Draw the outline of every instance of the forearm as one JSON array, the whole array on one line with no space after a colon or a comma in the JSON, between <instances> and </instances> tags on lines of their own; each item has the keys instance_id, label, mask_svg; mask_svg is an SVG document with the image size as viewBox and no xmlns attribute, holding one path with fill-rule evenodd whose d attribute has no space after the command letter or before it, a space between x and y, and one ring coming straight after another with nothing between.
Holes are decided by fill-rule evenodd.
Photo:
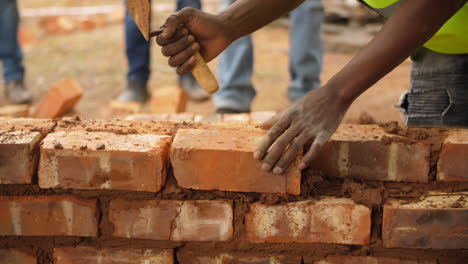
<instances>
[{"instance_id":1,"label":"forearm","mask_svg":"<svg viewBox=\"0 0 468 264\"><path fill-rule=\"evenodd\" d=\"M426 42L437 32L439 28L467 2L466 0L448 0L444 1L424 0L404 0L395 12L372 42L329 81L328 86L335 92L339 99L347 103L352 103L357 97L400 64L418 48Z\"/></svg>"},{"instance_id":2,"label":"forearm","mask_svg":"<svg viewBox=\"0 0 468 264\"><path fill-rule=\"evenodd\" d=\"M220 13L220 17L227 25L234 40L241 37L249 34L268 24L292 10L302 3L305 0L237 0L227 9Z\"/></svg>"}]
</instances>

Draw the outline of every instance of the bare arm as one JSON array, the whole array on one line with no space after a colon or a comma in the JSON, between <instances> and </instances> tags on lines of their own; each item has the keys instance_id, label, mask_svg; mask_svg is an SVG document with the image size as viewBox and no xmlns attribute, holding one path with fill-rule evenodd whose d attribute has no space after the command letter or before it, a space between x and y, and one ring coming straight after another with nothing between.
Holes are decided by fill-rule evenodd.
<instances>
[{"instance_id":1,"label":"bare arm","mask_svg":"<svg viewBox=\"0 0 468 264\"><path fill-rule=\"evenodd\" d=\"M201 11L191 8L185 8L169 17L164 25L164 32L157 39L158 44L163 46L162 51L163 55L169 57L169 65L177 67L177 74L184 74L188 72L193 68L195 61L193 56L196 51L200 51L205 60L210 61L217 56L235 40L256 30L262 27L298 6L304 0L238 0L232 5L217 16L205 13ZM180 26L184 26L186 29L180 30Z\"/></svg>"},{"instance_id":2,"label":"bare arm","mask_svg":"<svg viewBox=\"0 0 468 264\"><path fill-rule=\"evenodd\" d=\"M312 146L301 161L300 168L306 168L317 155L320 149L335 131L352 102L361 94L398 65L419 47L432 37L445 22L466 4L468 0L402 0L400 6L372 42L327 83L320 89L310 92L302 99L271 120L262 124L263 129L270 129L256 150L255 157L263 161L263 168L281 175L303 149L306 142L313 142ZM200 50L207 60L213 59L235 39L249 33L270 22L282 14L298 5L302 1L262 0L240 0L219 16L214 16L192 9L181 12L166 23L169 28L167 38L158 37L158 43L163 46L163 54L169 57L170 65L177 66L179 74L186 73L193 67L194 61L191 57L195 50ZM184 24L194 36L197 41L182 41L168 37L176 31L176 26Z\"/></svg>"},{"instance_id":3,"label":"bare arm","mask_svg":"<svg viewBox=\"0 0 468 264\"><path fill-rule=\"evenodd\" d=\"M330 80L331 86L340 91L337 91L344 100L351 102L380 79L391 71L432 37L444 23L460 9L468 1L464 0L448 0L444 1L422 0L403 0L400 6L393 15L387 22L379 33L367 47L350 61L343 69Z\"/></svg>"},{"instance_id":4,"label":"bare arm","mask_svg":"<svg viewBox=\"0 0 468 264\"><path fill-rule=\"evenodd\" d=\"M280 0L238 0L220 14L220 19L224 21L230 29L233 38L236 39L249 34L261 28L294 9L301 4L305 0L286 0L288 1Z\"/></svg>"},{"instance_id":5,"label":"bare arm","mask_svg":"<svg viewBox=\"0 0 468 264\"><path fill-rule=\"evenodd\" d=\"M274 173L282 174L307 142L312 141L312 146L303 159L300 166L302 168L309 166L311 161L318 155L319 151L337 128L350 105L356 98L407 58L413 52L431 38L445 22L466 4L467 0L448 0L444 1L424 0L403 0L400 6L371 43L354 58L322 88L311 92L280 115L261 125L265 129L270 129L260 144L255 155L259 159L264 160L263 169L268 170L273 169Z\"/></svg>"}]
</instances>

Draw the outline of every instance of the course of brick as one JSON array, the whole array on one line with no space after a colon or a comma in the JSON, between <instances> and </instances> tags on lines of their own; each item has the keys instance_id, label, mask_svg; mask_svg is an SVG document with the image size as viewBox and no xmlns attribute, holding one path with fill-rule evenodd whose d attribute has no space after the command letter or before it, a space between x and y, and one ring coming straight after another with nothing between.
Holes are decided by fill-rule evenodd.
<instances>
[{"instance_id":1,"label":"course of brick","mask_svg":"<svg viewBox=\"0 0 468 264\"><path fill-rule=\"evenodd\" d=\"M83 263L85 259L87 264L115 263L139 263L143 264L147 263L168 264L174 264L173 252L169 249L154 250L148 249L147 250L141 249L99 249L92 247L77 246L79 247L59 247L54 249L53 255L55 264Z\"/></svg>"},{"instance_id":2,"label":"course of brick","mask_svg":"<svg viewBox=\"0 0 468 264\"><path fill-rule=\"evenodd\" d=\"M431 150L429 144L420 142L405 142L397 136L393 137L389 137L382 128L378 127L349 125L342 125L338 131L332 137L324 147L319 158L315 160L313 166L321 170L327 175L346 178L354 178L372 180L406 182L428 182L428 177L430 165L430 154ZM363 153L368 153L368 155L363 155Z\"/></svg>"},{"instance_id":3,"label":"course of brick","mask_svg":"<svg viewBox=\"0 0 468 264\"><path fill-rule=\"evenodd\" d=\"M389 129L384 126L342 125L326 146L312 167L300 172L294 162L285 175L276 175L260 170L261 164L252 157L257 143L265 133L256 124L272 117L274 113L266 112L240 116L175 114L170 114L159 121L156 117L127 120L85 120L70 118L59 120L0 118L0 264L38 263L43 264L100 264L105 263L212 264L269 263L292 264L462 264L468 259L468 168L464 162L468 148L468 139L466 130L450 130L436 136L433 129Z\"/></svg>"},{"instance_id":4,"label":"course of brick","mask_svg":"<svg viewBox=\"0 0 468 264\"><path fill-rule=\"evenodd\" d=\"M125 135L120 135L104 132L62 132L50 133L43 141L41 148L41 159L38 174L40 188L90 189L105 189L155 192L160 190L166 180L166 168L168 163L170 136L164 136L143 134Z\"/></svg>"},{"instance_id":5,"label":"course of brick","mask_svg":"<svg viewBox=\"0 0 468 264\"><path fill-rule=\"evenodd\" d=\"M257 243L263 243L267 242L276 243L296 243L300 242L311 243L329 243L359 245L368 245L370 240L371 216L371 210L365 206L353 204L352 200L344 199L324 198L317 202L305 201L280 205L273 205L253 204L250 209L250 213L246 217L246 223L247 237L250 242Z\"/></svg>"},{"instance_id":6,"label":"course of brick","mask_svg":"<svg viewBox=\"0 0 468 264\"><path fill-rule=\"evenodd\" d=\"M464 195L438 195L423 198L419 201L408 203L397 200L390 200L384 205L383 226L383 242L386 247L420 248L429 249L434 248L453 249L468 248L468 242L467 238L468 232L468 198Z\"/></svg>"}]
</instances>

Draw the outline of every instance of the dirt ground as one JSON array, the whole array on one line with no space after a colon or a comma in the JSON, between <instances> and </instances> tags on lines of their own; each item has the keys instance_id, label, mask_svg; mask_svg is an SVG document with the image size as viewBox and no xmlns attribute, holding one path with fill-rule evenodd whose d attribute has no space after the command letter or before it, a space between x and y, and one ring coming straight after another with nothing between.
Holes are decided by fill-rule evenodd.
<instances>
[{"instance_id":1,"label":"dirt ground","mask_svg":"<svg viewBox=\"0 0 468 264\"><path fill-rule=\"evenodd\" d=\"M36 34L34 44L25 51L25 64L27 71L27 85L34 93L36 100L45 93L49 86L62 79L71 77L77 79L85 90L85 95L77 107L77 112L86 117L101 118L108 118L107 104L111 99L115 98L125 86L127 66L124 54L123 23L118 23L99 27L92 31L77 31L72 33L55 35ZM253 111L273 110L278 111L287 107L290 103L286 96L286 89L289 81L288 64L288 30L284 23L275 23L254 33L255 57L255 72L253 81L259 93L253 105ZM400 114L394 106L403 92L408 88L410 63L405 62L363 95L353 104L346 118L347 122L357 122L363 116L370 116L378 122L384 122L392 120L400 120ZM22 27L38 33L38 22L40 18L34 16L34 9L48 7L57 7L123 5L122 1L104 0L84 0L80 1L64 0L59 1L45 0L19 0L22 13L27 15L22 18ZM158 47L154 45L152 56L152 74L150 82L151 89L176 85L176 74L167 64L165 59L160 53ZM338 53L327 51L322 75L323 83L336 73L352 58L353 54ZM173 1L163 0L155 3L160 12L155 15L154 24L159 25L170 13L175 6ZM214 108L211 102L197 103L190 102L187 111L204 114L212 113ZM202 1L207 11L216 12L218 4L217 0ZM7 103L2 94L0 98L0 106ZM210 63L212 69L216 70L216 60Z\"/></svg>"}]
</instances>

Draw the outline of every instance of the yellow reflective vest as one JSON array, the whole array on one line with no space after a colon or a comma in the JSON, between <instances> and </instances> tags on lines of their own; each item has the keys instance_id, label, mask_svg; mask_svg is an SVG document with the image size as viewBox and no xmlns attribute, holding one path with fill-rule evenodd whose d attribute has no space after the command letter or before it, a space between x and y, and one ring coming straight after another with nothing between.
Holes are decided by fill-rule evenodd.
<instances>
[{"instance_id":1,"label":"yellow reflective vest","mask_svg":"<svg viewBox=\"0 0 468 264\"><path fill-rule=\"evenodd\" d=\"M423 46L429 49L440 53L451 54L464 54L468 53L468 3L467 3L441 27L437 33L427 42ZM400 0L363 0L371 7L378 9L389 7ZM436 0L439 1L450 1L448 0Z\"/></svg>"}]
</instances>

